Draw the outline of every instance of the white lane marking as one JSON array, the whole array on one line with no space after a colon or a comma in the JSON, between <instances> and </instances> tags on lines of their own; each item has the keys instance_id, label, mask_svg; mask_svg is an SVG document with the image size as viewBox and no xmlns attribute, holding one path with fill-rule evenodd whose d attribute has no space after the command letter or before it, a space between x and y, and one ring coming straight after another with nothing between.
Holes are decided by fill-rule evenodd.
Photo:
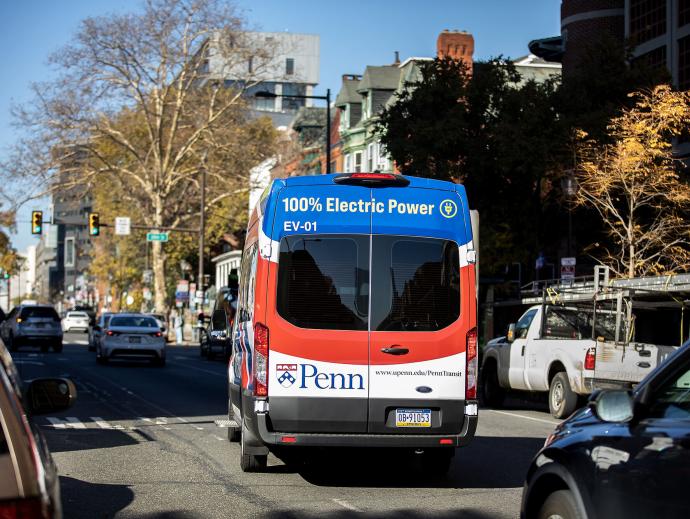
<instances>
[{"instance_id":1,"label":"white lane marking","mask_svg":"<svg viewBox=\"0 0 690 519\"><path fill-rule=\"evenodd\" d=\"M558 425L560 422L526 416L515 413L490 409L491 410L485 410L495 413L515 417L524 419L543 423L548 424L552 426Z\"/></svg>"},{"instance_id":2,"label":"white lane marking","mask_svg":"<svg viewBox=\"0 0 690 519\"><path fill-rule=\"evenodd\" d=\"M224 441L226 440L216 435L212 435L213 437L219 441Z\"/></svg>"},{"instance_id":3,"label":"white lane marking","mask_svg":"<svg viewBox=\"0 0 690 519\"><path fill-rule=\"evenodd\" d=\"M103 419L104 418L98 417L91 417L89 418L101 428L104 429L114 429L121 430L125 428L121 425L117 424L113 425Z\"/></svg>"},{"instance_id":4,"label":"white lane marking","mask_svg":"<svg viewBox=\"0 0 690 519\"><path fill-rule=\"evenodd\" d=\"M161 426L164 430L171 430L171 428L166 426L167 424L167 419L164 417L160 417L155 419L155 421L149 418L143 417L139 417L136 419L143 421L153 424Z\"/></svg>"},{"instance_id":5,"label":"white lane marking","mask_svg":"<svg viewBox=\"0 0 690 519\"><path fill-rule=\"evenodd\" d=\"M79 420L75 417L67 417L63 420L59 418L53 417L47 417L46 419L52 424L53 428L60 429L64 429L67 427L78 429L86 429L86 426Z\"/></svg>"},{"instance_id":6,"label":"white lane marking","mask_svg":"<svg viewBox=\"0 0 690 519\"><path fill-rule=\"evenodd\" d=\"M28 365L34 365L43 366L46 364L45 363L38 361L15 360L14 360L14 364L17 365L23 364Z\"/></svg>"},{"instance_id":7,"label":"white lane marking","mask_svg":"<svg viewBox=\"0 0 690 519\"><path fill-rule=\"evenodd\" d=\"M228 376L224 373L219 373L201 368L197 368L197 367L186 364L185 365L174 362L169 362L169 364L172 364L176 366L182 367L186 369L191 369L209 374L220 377L226 379L227 377Z\"/></svg>"},{"instance_id":8,"label":"white lane marking","mask_svg":"<svg viewBox=\"0 0 690 519\"><path fill-rule=\"evenodd\" d=\"M98 378L124 391L137 398L151 407L153 407L164 413L168 414L173 418L178 420L182 423L189 425L193 425L192 423L185 419L176 415L168 410L152 402L137 394L130 391L124 386L119 386L114 382L106 377L95 375ZM203 430L203 428L194 426L198 430ZM141 419L146 420L145 418L138 417Z\"/></svg>"},{"instance_id":9,"label":"white lane marking","mask_svg":"<svg viewBox=\"0 0 690 519\"><path fill-rule=\"evenodd\" d=\"M344 508L355 512L360 512L362 511L358 508L352 505L346 501L341 499L333 498L332 501Z\"/></svg>"}]
</instances>

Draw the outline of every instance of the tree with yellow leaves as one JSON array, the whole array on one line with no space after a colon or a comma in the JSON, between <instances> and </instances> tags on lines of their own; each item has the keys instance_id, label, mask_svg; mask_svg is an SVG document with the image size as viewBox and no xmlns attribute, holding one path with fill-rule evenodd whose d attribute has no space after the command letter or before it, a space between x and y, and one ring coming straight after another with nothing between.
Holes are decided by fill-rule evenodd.
<instances>
[{"instance_id":1,"label":"tree with yellow leaves","mask_svg":"<svg viewBox=\"0 0 690 519\"><path fill-rule=\"evenodd\" d=\"M612 120L608 128L609 144L599 144L589 139L584 132L579 132L578 156L579 204L593 208L598 212L611 239L611 246L592 245L598 260L609 266L617 276L632 277L686 271L690 266L690 222L687 215L690 208L690 187L678 176L683 164L673 156L672 139L688 130L690 119L690 92L674 92L668 85L660 85L650 91L633 94L636 104Z\"/></svg>"}]
</instances>

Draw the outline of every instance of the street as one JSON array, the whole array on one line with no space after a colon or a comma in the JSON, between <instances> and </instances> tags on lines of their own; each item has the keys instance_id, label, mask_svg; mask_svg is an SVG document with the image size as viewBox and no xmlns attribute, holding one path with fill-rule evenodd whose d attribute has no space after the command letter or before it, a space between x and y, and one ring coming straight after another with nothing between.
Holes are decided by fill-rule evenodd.
<instances>
[{"instance_id":1,"label":"street","mask_svg":"<svg viewBox=\"0 0 690 519\"><path fill-rule=\"evenodd\" d=\"M306 466L287 465L271 455L267 472L256 474L241 473L238 462L239 445L228 442L226 431L214 423L227 417L227 386L224 362L202 360L196 347L168 346L168 366L161 368L133 362L115 361L105 366L96 365L95 354L87 351L85 334L66 334L63 353L40 353L35 349L23 349L13 355L23 380L44 376L64 376L73 379L79 391L77 404L62 415L37 417L60 471L65 518L123 517L391 517L466 517L471 518L518 517L524 475L530 461L556 423L542 403L514 402L501 411L482 409L476 438L468 447L458 451L446 478L429 478L420 473L411 456L369 451L338 453L321 456Z\"/></svg>"}]
</instances>

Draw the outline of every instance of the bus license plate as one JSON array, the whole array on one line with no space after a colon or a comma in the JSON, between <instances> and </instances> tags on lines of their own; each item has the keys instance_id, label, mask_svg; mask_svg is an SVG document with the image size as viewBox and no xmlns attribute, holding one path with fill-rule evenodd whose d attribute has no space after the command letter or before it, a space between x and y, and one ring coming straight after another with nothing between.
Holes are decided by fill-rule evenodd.
<instances>
[{"instance_id":1,"label":"bus license plate","mask_svg":"<svg viewBox=\"0 0 690 519\"><path fill-rule=\"evenodd\" d=\"M396 409L396 427L431 427L431 409Z\"/></svg>"}]
</instances>

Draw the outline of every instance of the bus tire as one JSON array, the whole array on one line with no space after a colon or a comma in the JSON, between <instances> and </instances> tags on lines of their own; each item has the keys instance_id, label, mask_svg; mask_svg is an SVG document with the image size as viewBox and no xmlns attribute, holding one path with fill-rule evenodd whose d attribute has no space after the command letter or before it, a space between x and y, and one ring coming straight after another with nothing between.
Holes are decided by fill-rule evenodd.
<instances>
[{"instance_id":1,"label":"bus tire","mask_svg":"<svg viewBox=\"0 0 690 519\"><path fill-rule=\"evenodd\" d=\"M267 465L267 455L256 455L247 453L246 450L245 439L247 434L246 431L246 427L243 423L241 430L240 441L240 467L243 472L259 472L265 469Z\"/></svg>"},{"instance_id":2,"label":"bus tire","mask_svg":"<svg viewBox=\"0 0 690 519\"><path fill-rule=\"evenodd\" d=\"M568 417L577 407L578 396L571 389L566 372L558 372L551 381L549 392L549 407L551 415L557 418L562 419Z\"/></svg>"}]
</instances>

